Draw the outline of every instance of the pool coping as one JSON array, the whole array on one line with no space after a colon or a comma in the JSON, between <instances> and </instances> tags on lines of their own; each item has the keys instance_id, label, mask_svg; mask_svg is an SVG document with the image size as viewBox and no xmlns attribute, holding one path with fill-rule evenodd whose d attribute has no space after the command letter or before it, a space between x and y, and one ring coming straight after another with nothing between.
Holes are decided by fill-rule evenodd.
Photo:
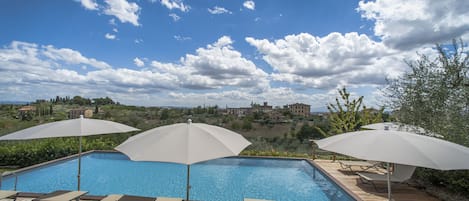
<instances>
[{"instance_id":1,"label":"pool coping","mask_svg":"<svg viewBox=\"0 0 469 201\"><path fill-rule=\"evenodd\" d=\"M76 158L80 155L78 154L75 154L71 155L56 159L40 163L29 166L12 171L4 172L2 176L3 177L11 176L15 174L25 172L30 170L33 169L49 165L50 164L56 163L72 159L72 158ZM96 152L107 152L103 150L91 150L89 151L84 152L81 154L82 156L87 155Z\"/></svg>"},{"instance_id":2,"label":"pool coping","mask_svg":"<svg viewBox=\"0 0 469 201\"><path fill-rule=\"evenodd\" d=\"M292 157L284 157L262 156L246 156L241 155L237 156L225 157L228 158L247 158L270 159L293 160L304 160L310 165L317 169L331 180L345 192L350 196L357 201L364 201L361 198L348 188L341 182L335 178L329 173L324 169L318 165L312 160L308 158ZM25 172L37 168L64 161L79 157L79 154L74 154L69 156L68 156L41 163L26 167L18 169L13 171L5 172L0 176L3 177L14 176L15 174ZM91 150L82 153L81 156L88 155L94 153L123 153L115 150Z\"/></svg>"},{"instance_id":3,"label":"pool coping","mask_svg":"<svg viewBox=\"0 0 469 201\"><path fill-rule=\"evenodd\" d=\"M363 201L363 199L361 198L348 188L341 182L337 179L334 177L323 168L318 165L313 161L315 160L305 159L308 163L318 169L325 175L341 188L354 199L357 201Z\"/></svg>"}]
</instances>

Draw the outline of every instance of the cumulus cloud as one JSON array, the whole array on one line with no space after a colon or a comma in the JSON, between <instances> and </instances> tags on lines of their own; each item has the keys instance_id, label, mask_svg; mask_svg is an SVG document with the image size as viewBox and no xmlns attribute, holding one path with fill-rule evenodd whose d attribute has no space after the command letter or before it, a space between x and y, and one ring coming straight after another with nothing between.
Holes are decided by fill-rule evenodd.
<instances>
[{"instance_id":1,"label":"cumulus cloud","mask_svg":"<svg viewBox=\"0 0 469 201\"><path fill-rule=\"evenodd\" d=\"M255 46L263 57L274 69L272 74L268 74L233 48L234 41L228 36L221 37L216 41L203 47L196 49L195 53L182 56L178 62L150 61L141 57L134 57L135 66L145 67L136 70L128 68L115 68L102 61L86 57L76 50L16 41L7 46L0 48L0 73L2 86L0 93L1 97L12 97L18 100L34 100L34 98L50 98L50 90L57 93L52 95L73 95L77 94L89 97L109 96L123 103L143 105L166 105L195 106L203 104L226 104L233 107L240 106L248 106L251 101L260 103L265 101L278 106L295 102L311 104L314 109L325 110L325 103L330 102L337 96L336 86L346 85L352 92L361 88L369 89L384 81L383 76L402 71L397 63L402 63L402 58L415 59L416 55L408 53L395 53L361 35L353 33L349 35L335 34L323 37L317 37L306 34L293 35L274 41L250 38L246 39L251 45ZM336 68L343 69L344 73L331 73L321 67L321 63L330 67L332 71L341 72ZM310 90L299 91L297 83L315 91L313 96ZM429 54L434 49L419 49L420 53ZM296 59L300 57L307 57L301 61ZM294 87L282 83L292 83ZM283 87L277 86L280 81ZM272 79L275 84L270 85ZM322 72L318 74L310 72Z\"/></svg>"},{"instance_id":2,"label":"cumulus cloud","mask_svg":"<svg viewBox=\"0 0 469 201\"><path fill-rule=\"evenodd\" d=\"M163 72L153 72L145 69L139 70L126 69L126 68L115 69L106 63L92 58L88 58L84 56L78 51L66 48L56 48L50 44L46 46L23 42L13 41L10 45L0 49L0 76L6 78L0 80L4 90L0 92L2 96L14 97L18 94L16 90L19 86L23 92L27 95L15 100L34 100L34 98L49 98L56 95L84 94L93 97L101 96L111 94L114 96L123 96L130 94L151 94L170 89L176 89L180 86L175 82L178 78L171 74ZM83 66L91 66L96 68L83 68ZM51 95L51 91L57 93ZM15 94L15 96L8 96L11 94Z\"/></svg>"},{"instance_id":3,"label":"cumulus cloud","mask_svg":"<svg viewBox=\"0 0 469 201\"><path fill-rule=\"evenodd\" d=\"M52 44L38 50L39 51L45 56L53 60L54 61L64 62L70 64L84 64L97 68L102 69L111 68L111 66L105 62L96 60L97 59L92 58L88 58L84 56L79 52L68 48L62 48L58 49L52 46Z\"/></svg>"},{"instance_id":4,"label":"cumulus cloud","mask_svg":"<svg viewBox=\"0 0 469 201\"><path fill-rule=\"evenodd\" d=\"M226 13L231 14L233 13L225 8L216 6L214 7L211 9L212 8L208 8L208 12L212 14L222 14Z\"/></svg>"},{"instance_id":5,"label":"cumulus cloud","mask_svg":"<svg viewBox=\"0 0 469 201\"><path fill-rule=\"evenodd\" d=\"M174 21L176 22L180 20L181 18L181 17L174 13L170 13L169 15L173 20Z\"/></svg>"},{"instance_id":6,"label":"cumulus cloud","mask_svg":"<svg viewBox=\"0 0 469 201\"><path fill-rule=\"evenodd\" d=\"M143 61L137 57L133 60L135 65L139 67L143 67L145 65L144 61Z\"/></svg>"},{"instance_id":7,"label":"cumulus cloud","mask_svg":"<svg viewBox=\"0 0 469 201\"><path fill-rule=\"evenodd\" d=\"M415 48L427 44L432 44L444 42L460 37L469 38L469 12L466 11L469 6L469 1L450 0L446 1L416 0L387 0L365 1L361 0L359 4L358 10L363 18L374 21L374 34L380 37L384 43L390 47L403 50Z\"/></svg>"},{"instance_id":8,"label":"cumulus cloud","mask_svg":"<svg viewBox=\"0 0 469 201\"><path fill-rule=\"evenodd\" d=\"M208 45L204 48L198 48L195 54L188 54L181 58L179 63L164 63L157 61L153 61L151 65L158 71L171 73L178 76L182 87L192 89L219 89L225 87L257 88L261 89L268 86L268 75L251 61L243 57L240 52L236 51L231 45L233 42L229 36L222 36L217 42Z\"/></svg>"},{"instance_id":9,"label":"cumulus cloud","mask_svg":"<svg viewBox=\"0 0 469 201\"><path fill-rule=\"evenodd\" d=\"M255 2L250 0L249 1L245 1L243 4L244 7L251 10L255 10Z\"/></svg>"},{"instance_id":10,"label":"cumulus cloud","mask_svg":"<svg viewBox=\"0 0 469 201\"><path fill-rule=\"evenodd\" d=\"M134 25L134 26L138 26L140 25L138 21L139 17L139 13L140 9L139 5L134 2L129 2L126 0L104 0L107 5L105 9L104 10L104 14L114 16L118 19L123 23L130 23Z\"/></svg>"},{"instance_id":11,"label":"cumulus cloud","mask_svg":"<svg viewBox=\"0 0 469 201\"><path fill-rule=\"evenodd\" d=\"M186 5L180 0L161 0L161 4L167 8L171 10L173 9L177 9L183 12L188 12L190 8L190 6Z\"/></svg>"},{"instance_id":12,"label":"cumulus cloud","mask_svg":"<svg viewBox=\"0 0 469 201\"><path fill-rule=\"evenodd\" d=\"M98 10L98 5L95 0L82 0L80 1L82 5L82 6L89 10Z\"/></svg>"},{"instance_id":13,"label":"cumulus cloud","mask_svg":"<svg viewBox=\"0 0 469 201\"><path fill-rule=\"evenodd\" d=\"M373 41L365 35L360 35L356 33L349 33L345 34L333 33L323 37L318 37L305 33L296 35L289 35L284 38L272 42L265 39L255 39L247 36L246 41L257 49L264 61L271 65L274 71L271 75L273 80L306 86L316 88L329 89L346 85L350 86L373 85L380 85L385 84L385 77L395 77L407 67L403 60L408 53L399 53L388 48L381 43Z\"/></svg>"},{"instance_id":14,"label":"cumulus cloud","mask_svg":"<svg viewBox=\"0 0 469 201\"><path fill-rule=\"evenodd\" d=\"M106 39L112 40L116 39L116 35L110 34L111 33L106 33L105 36Z\"/></svg>"}]
</instances>

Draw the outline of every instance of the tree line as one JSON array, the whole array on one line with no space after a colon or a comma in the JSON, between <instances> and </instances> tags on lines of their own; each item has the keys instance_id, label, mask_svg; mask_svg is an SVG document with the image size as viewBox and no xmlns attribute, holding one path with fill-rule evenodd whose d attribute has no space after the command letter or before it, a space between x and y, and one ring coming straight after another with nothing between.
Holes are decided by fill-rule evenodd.
<instances>
[{"instance_id":1,"label":"tree line","mask_svg":"<svg viewBox=\"0 0 469 201\"><path fill-rule=\"evenodd\" d=\"M60 97L62 96L56 96L56 98L50 98L49 102L53 104L64 104L73 105L73 104L82 106L103 105L112 105L116 104L118 105L121 103L115 101L108 97L100 98L93 98L93 99L81 97L82 96L75 96L71 99L70 96ZM39 103L48 102L44 100L37 100L36 103Z\"/></svg>"}]
</instances>

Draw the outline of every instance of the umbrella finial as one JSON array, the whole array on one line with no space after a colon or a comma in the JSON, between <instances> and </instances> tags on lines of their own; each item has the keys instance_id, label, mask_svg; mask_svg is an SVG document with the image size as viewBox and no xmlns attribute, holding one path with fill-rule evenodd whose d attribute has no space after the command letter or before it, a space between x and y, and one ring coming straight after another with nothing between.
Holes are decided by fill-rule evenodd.
<instances>
[{"instance_id":1,"label":"umbrella finial","mask_svg":"<svg viewBox=\"0 0 469 201\"><path fill-rule=\"evenodd\" d=\"M80 119L83 119L85 117L82 115L80 115Z\"/></svg>"},{"instance_id":2,"label":"umbrella finial","mask_svg":"<svg viewBox=\"0 0 469 201\"><path fill-rule=\"evenodd\" d=\"M190 119L188 119L187 123L190 124L192 123L192 120Z\"/></svg>"}]
</instances>

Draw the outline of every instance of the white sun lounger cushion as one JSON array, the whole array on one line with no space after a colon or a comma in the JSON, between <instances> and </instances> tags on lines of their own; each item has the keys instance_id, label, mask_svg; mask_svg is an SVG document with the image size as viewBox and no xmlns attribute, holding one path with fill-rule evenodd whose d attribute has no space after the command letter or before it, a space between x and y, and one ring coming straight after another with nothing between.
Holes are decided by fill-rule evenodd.
<instances>
[{"instance_id":1,"label":"white sun lounger cushion","mask_svg":"<svg viewBox=\"0 0 469 201\"><path fill-rule=\"evenodd\" d=\"M112 194L105 197L105 198L100 201L117 201L124 196L121 194Z\"/></svg>"},{"instance_id":2,"label":"white sun lounger cushion","mask_svg":"<svg viewBox=\"0 0 469 201\"><path fill-rule=\"evenodd\" d=\"M155 200L158 201L182 201L182 199L180 198L175 198L163 197L159 197Z\"/></svg>"},{"instance_id":3,"label":"white sun lounger cushion","mask_svg":"<svg viewBox=\"0 0 469 201\"><path fill-rule=\"evenodd\" d=\"M3 199L17 194L19 192L15 191L5 190L0 190L0 199Z\"/></svg>"},{"instance_id":4,"label":"white sun lounger cushion","mask_svg":"<svg viewBox=\"0 0 469 201\"><path fill-rule=\"evenodd\" d=\"M87 193L87 191L73 191L65 193L59 195L47 198L41 199L43 201L69 201L77 198Z\"/></svg>"}]
</instances>

